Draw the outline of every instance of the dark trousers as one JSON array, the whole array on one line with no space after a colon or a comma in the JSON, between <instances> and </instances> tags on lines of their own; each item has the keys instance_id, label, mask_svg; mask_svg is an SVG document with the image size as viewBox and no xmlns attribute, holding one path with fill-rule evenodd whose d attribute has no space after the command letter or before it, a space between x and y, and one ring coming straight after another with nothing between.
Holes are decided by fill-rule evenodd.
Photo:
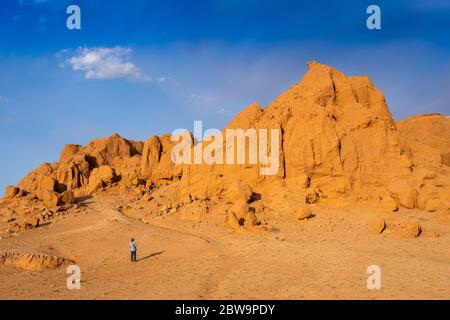
<instances>
[{"instance_id":1,"label":"dark trousers","mask_svg":"<svg viewBox=\"0 0 450 320\"><path fill-rule=\"evenodd\" d=\"M137 261L136 258L136 251L131 251L131 262L136 262Z\"/></svg>"}]
</instances>

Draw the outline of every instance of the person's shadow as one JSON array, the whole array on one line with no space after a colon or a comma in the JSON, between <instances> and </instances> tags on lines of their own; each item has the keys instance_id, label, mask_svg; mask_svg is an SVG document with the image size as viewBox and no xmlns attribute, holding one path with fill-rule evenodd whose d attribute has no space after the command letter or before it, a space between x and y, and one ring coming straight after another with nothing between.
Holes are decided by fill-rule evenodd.
<instances>
[{"instance_id":1,"label":"person's shadow","mask_svg":"<svg viewBox=\"0 0 450 320\"><path fill-rule=\"evenodd\" d=\"M150 258L155 256L163 254L166 251L159 251L161 252L156 252L148 255L148 256L143 257L139 259L137 259L137 262L139 262Z\"/></svg>"}]
</instances>

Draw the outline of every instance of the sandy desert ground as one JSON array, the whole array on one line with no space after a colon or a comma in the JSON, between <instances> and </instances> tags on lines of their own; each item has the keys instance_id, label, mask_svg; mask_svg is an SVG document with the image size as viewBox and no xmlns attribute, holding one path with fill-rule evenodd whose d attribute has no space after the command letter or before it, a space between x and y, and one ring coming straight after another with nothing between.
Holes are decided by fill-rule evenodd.
<instances>
[{"instance_id":1,"label":"sandy desert ground","mask_svg":"<svg viewBox=\"0 0 450 320\"><path fill-rule=\"evenodd\" d=\"M40 271L27 271L0 263L0 299L7 299L403 299L450 299L450 260L448 227L450 223L449 216L404 209L390 214L362 208L336 210L318 206L314 209L315 216L309 220L297 221L282 219L274 212L261 216L265 231L234 231L222 225L226 215L214 214L195 222L180 218L177 214L162 216L146 216L144 209L124 214L118 209L127 199L119 192L111 191L80 203L78 213L64 213L49 222L22 234L1 234L0 252L44 253L73 260L81 267L81 290L67 290L66 285L67 274L65 268ZM422 224L423 234L417 238L405 238L389 230L389 226L413 216ZM366 288L367 267L374 264L381 267L381 290L370 290ZM373 218L382 214L389 223L386 231L376 236L369 231ZM132 236L138 241L138 263L132 264L129 260L128 242Z\"/></svg>"}]
</instances>

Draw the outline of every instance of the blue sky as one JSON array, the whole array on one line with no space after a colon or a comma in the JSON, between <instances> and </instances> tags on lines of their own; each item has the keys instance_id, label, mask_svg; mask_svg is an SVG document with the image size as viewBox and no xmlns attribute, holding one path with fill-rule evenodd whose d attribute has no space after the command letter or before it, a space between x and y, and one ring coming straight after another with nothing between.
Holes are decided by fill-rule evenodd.
<instances>
[{"instance_id":1,"label":"blue sky","mask_svg":"<svg viewBox=\"0 0 450 320\"><path fill-rule=\"evenodd\" d=\"M203 120L205 128L222 128L239 111L254 101L266 106L281 92L300 80L306 69L306 61L314 59L333 66L350 75L368 75L384 93L394 117L400 119L416 113L440 112L448 115L450 108L450 1L443 0L413 1L322 1L207 0L201 1L132 1L2 0L0 7L0 142L2 153L0 160L0 191L10 184L15 184L28 172L41 163L56 161L64 143L85 144L95 138L118 133L127 138L144 140L153 134L161 134L179 128L192 129L194 120ZM366 29L366 9L372 3L381 7L382 30ZM66 9L72 3L81 7L81 30L66 29Z\"/></svg>"}]
</instances>

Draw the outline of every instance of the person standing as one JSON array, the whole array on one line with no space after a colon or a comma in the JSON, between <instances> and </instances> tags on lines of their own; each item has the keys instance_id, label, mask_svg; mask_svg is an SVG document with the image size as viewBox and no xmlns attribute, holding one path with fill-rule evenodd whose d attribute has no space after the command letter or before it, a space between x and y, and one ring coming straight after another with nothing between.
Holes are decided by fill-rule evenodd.
<instances>
[{"instance_id":1,"label":"person standing","mask_svg":"<svg viewBox=\"0 0 450 320\"><path fill-rule=\"evenodd\" d=\"M131 262L136 262L137 260L136 261L136 256L137 246L135 241L132 237L130 244L129 245L131 256Z\"/></svg>"}]
</instances>

